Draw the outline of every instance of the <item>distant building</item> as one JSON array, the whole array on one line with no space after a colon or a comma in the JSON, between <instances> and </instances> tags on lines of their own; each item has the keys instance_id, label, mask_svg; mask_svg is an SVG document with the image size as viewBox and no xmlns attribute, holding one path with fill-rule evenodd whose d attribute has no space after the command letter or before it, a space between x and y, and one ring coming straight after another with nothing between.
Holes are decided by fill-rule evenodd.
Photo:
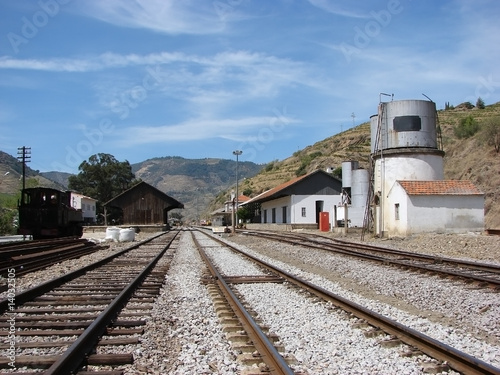
<instances>
[{"instance_id":1,"label":"distant building","mask_svg":"<svg viewBox=\"0 0 500 375\"><path fill-rule=\"evenodd\" d=\"M211 213L212 226L232 226L233 216L233 206L236 204L235 195L234 193L229 201L224 202L224 207L217 210ZM239 195L238 200L238 207L240 207L246 202L250 200L250 198L244 195Z\"/></svg>"},{"instance_id":2,"label":"distant building","mask_svg":"<svg viewBox=\"0 0 500 375\"><path fill-rule=\"evenodd\" d=\"M119 224L126 225L168 225L168 212L173 209L180 208L184 208L184 205L156 188L143 181L118 195L104 204L105 212L109 208L116 208L121 210L122 214Z\"/></svg>"},{"instance_id":3,"label":"distant building","mask_svg":"<svg viewBox=\"0 0 500 375\"><path fill-rule=\"evenodd\" d=\"M71 204L73 208L80 209L82 210L83 218L85 224L96 224L96 204L97 200L75 192L71 192Z\"/></svg>"}]
</instances>

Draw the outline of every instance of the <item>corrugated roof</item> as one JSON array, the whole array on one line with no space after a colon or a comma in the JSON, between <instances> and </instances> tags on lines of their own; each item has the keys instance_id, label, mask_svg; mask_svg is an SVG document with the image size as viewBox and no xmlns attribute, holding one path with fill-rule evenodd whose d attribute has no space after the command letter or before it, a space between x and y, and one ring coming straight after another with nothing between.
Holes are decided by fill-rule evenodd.
<instances>
[{"instance_id":1,"label":"corrugated roof","mask_svg":"<svg viewBox=\"0 0 500 375\"><path fill-rule=\"evenodd\" d=\"M397 181L409 195L484 195L470 180L447 180L425 181L415 181L399 180Z\"/></svg>"}]
</instances>

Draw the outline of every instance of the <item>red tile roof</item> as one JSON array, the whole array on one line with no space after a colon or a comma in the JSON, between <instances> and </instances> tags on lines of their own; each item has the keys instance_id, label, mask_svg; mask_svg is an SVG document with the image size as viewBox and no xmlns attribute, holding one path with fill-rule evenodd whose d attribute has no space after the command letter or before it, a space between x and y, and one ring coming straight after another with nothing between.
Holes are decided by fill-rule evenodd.
<instances>
[{"instance_id":1,"label":"red tile roof","mask_svg":"<svg viewBox=\"0 0 500 375\"><path fill-rule=\"evenodd\" d=\"M404 189L408 195L484 195L470 180L448 180L426 181L411 181L399 180L398 182Z\"/></svg>"}]
</instances>

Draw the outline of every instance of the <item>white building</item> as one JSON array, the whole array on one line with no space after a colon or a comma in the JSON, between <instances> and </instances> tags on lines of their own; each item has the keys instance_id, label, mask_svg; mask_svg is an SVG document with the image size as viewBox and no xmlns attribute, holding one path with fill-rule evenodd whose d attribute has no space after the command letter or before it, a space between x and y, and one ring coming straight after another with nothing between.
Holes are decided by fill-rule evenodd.
<instances>
[{"instance_id":1,"label":"white building","mask_svg":"<svg viewBox=\"0 0 500 375\"><path fill-rule=\"evenodd\" d=\"M75 192L71 192L71 203L72 207L77 209L81 209L83 215L84 223L92 224L96 222L96 204L97 200Z\"/></svg>"},{"instance_id":2,"label":"white building","mask_svg":"<svg viewBox=\"0 0 500 375\"><path fill-rule=\"evenodd\" d=\"M340 180L321 170L317 170L308 174L298 177L275 187L246 202L245 205L260 204L260 223L272 226L276 224L281 225L285 224L291 227L308 227L317 228L320 223L320 217L322 213L328 229L333 224L334 216L333 212L335 207L341 204L341 192L342 184Z\"/></svg>"},{"instance_id":3,"label":"white building","mask_svg":"<svg viewBox=\"0 0 500 375\"><path fill-rule=\"evenodd\" d=\"M484 226L484 195L469 181L444 181L444 152L439 148L436 127L436 110L434 102L419 100L402 100L402 101L380 102L378 114L371 117L371 142L373 166L373 209L372 213L375 233L381 237L399 235L405 236L413 233L428 232L443 232L457 233L471 231L482 231Z\"/></svg>"}]
</instances>

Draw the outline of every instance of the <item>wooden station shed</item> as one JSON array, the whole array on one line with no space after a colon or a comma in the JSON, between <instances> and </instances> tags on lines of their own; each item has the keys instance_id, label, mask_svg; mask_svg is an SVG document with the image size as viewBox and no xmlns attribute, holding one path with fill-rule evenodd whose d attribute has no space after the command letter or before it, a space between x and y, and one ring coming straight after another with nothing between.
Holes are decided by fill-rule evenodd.
<instances>
[{"instance_id":1,"label":"wooden station shed","mask_svg":"<svg viewBox=\"0 0 500 375\"><path fill-rule=\"evenodd\" d=\"M152 186L143 181L115 197L104 204L105 209L112 207L122 209L122 220L121 225L164 225L168 224L168 211L179 208L184 208L183 204Z\"/></svg>"}]
</instances>

